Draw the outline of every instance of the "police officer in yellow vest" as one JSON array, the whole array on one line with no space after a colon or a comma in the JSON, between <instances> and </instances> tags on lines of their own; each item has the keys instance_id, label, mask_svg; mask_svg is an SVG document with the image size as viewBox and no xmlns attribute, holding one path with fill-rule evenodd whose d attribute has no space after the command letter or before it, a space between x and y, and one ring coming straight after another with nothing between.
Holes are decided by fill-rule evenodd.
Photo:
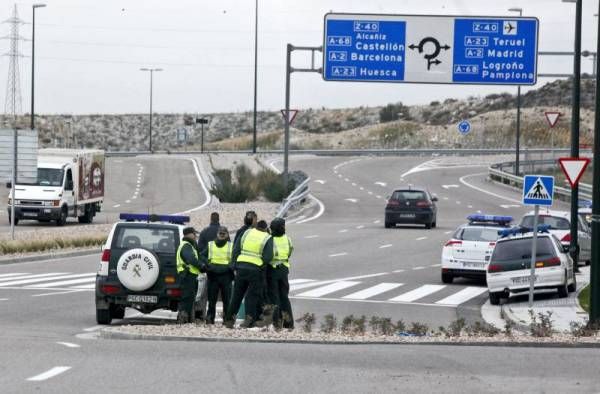
<instances>
[{"instance_id":1,"label":"police officer in yellow vest","mask_svg":"<svg viewBox=\"0 0 600 394\"><path fill-rule=\"evenodd\" d=\"M274 255L272 260L267 269L267 273L268 293L270 302L276 306L273 317L273 321L276 328L284 328L293 329L294 323L291 304L289 300L289 284L288 280L290 265L290 260L293 250L293 246L290 238L286 235L285 226L285 220L282 218L275 218L270 225L273 242L273 247Z\"/></svg>"},{"instance_id":2,"label":"police officer in yellow vest","mask_svg":"<svg viewBox=\"0 0 600 394\"><path fill-rule=\"evenodd\" d=\"M197 278L200 273L206 271L206 265L200 260L197 248L197 231L192 227L188 227L183 229L184 236L179 245L176 256L177 262L177 271L179 278L179 282L182 288L182 296L180 301L177 320L179 324L193 322L194 318L194 301L196 296L198 285Z\"/></svg>"},{"instance_id":3,"label":"police officer in yellow vest","mask_svg":"<svg viewBox=\"0 0 600 394\"><path fill-rule=\"evenodd\" d=\"M236 271L234 285L233 296L225 317L225 326L232 329L240 306L245 295L245 305L246 315L244 321L240 327L245 328L253 327L259 316L258 307L264 287L264 270L273 258L273 241L271 237L268 233L266 223L258 223L256 228L251 228L246 231L234 246L233 251L232 260L235 264Z\"/></svg>"},{"instance_id":4,"label":"police officer in yellow vest","mask_svg":"<svg viewBox=\"0 0 600 394\"><path fill-rule=\"evenodd\" d=\"M219 294L220 292L223 305L224 313L229 305L233 278L233 270L231 266L231 261L233 245L229 238L227 227L221 226L217 229L216 240L208 242L206 249L202 253L201 258L209 263L207 265L208 287L208 307L206 324L214 324L216 312L216 306Z\"/></svg>"}]
</instances>

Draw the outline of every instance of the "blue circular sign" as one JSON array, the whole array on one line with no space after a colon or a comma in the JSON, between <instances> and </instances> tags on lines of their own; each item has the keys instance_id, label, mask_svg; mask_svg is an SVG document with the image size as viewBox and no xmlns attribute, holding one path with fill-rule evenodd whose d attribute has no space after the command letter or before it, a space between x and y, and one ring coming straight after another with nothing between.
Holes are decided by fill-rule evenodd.
<instances>
[{"instance_id":1,"label":"blue circular sign","mask_svg":"<svg viewBox=\"0 0 600 394\"><path fill-rule=\"evenodd\" d=\"M464 135L468 134L471 130L471 125L469 121L465 120L464 120L459 123L458 124L457 128L460 133Z\"/></svg>"}]
</instances>

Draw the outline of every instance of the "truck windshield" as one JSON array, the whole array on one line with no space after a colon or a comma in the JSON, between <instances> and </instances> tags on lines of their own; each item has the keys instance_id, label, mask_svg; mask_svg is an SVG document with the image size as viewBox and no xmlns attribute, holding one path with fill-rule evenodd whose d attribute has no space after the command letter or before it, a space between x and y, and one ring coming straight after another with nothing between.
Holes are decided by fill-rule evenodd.
<instances>
[{"instance_id":1,"label":"truck windshield","mask_svg":"<svg viewBox=\"0 0 600 394\"><path fill-rule=\"evenodd\" d=\"M42 168L38 168L37 183L34 185L41 186L62 186L63 180L63 170L61 169Z\"/></svg>"}]
</instances>

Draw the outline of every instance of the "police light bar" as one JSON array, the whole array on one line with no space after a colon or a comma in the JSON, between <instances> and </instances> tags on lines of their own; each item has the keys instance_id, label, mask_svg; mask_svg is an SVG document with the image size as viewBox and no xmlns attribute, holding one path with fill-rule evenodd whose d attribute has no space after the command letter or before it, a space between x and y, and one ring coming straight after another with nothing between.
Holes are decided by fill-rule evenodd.
<instances>
[{"instance_id":1,"label":"police light bar","mask_svg":"<svg viewBox=\"0 0 600 394\"><path fill-rule=\"evenodd\" d=\"M149 222L166 222L176 224L182 224L187 223L191 220L189 216L168 215L144 214L137 214L121 213L119 217L120 220L130 221Z\"/></svg>"},{"instance_id":2,"label":"police light bar","mask_svg":"<svg viewBox=\"0 0 600 394\"><path fill-rule=\"evenodd\" d=\"M513 217L509 216L491 215L475 214L471 214L467 218L471 223L475 222L492 223L496 223L501 225L505 225L513 221Z\"/></svg>"},{"instance_id":3,"label":"police light bar","mask_svg":"<svg viewBox=\"0 0 600 394\"><path fill-rule=\"evenodd\" d=\"M533 230L532 228L524 227L514 227L508 229L498 230L498 234L500 238L504 238L509 236L520 235L532 232ZM548 233L551 226L547 224L538 225L538 233Z\"/></svg>"}]
</instances>

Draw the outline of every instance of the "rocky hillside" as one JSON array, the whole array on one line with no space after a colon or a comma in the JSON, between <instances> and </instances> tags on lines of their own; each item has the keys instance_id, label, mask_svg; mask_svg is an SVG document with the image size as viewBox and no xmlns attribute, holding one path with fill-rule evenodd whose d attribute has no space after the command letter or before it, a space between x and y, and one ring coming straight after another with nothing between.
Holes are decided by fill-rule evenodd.
<instances>
[{"instance_id":1,"label":"rocky hillside","mask_svg":"<svg viewBox=\"0 0 600 394\"><path fill-rule=\"evenodd\" d=\"M349 148L484 147L508 147L513 145L516 97L508 93L459 100L449 99L442 102L435 101L423 106L407 106L397 103L382 107L366 107L342 109L307 109L300 112L295 120L292 141L292 148ZM148 114L102 115L41 115L37 117L37 125L40 132L40 145L45 146L95 147L109 150L135 151L148 149ZM544 110L559 108L566 115L570 114L571 92L571 80L553 81L522 96L523 126L526 144L533 146L550 146L548 129L543 114ZM252 112L234 113L201 114L210 120L205 130L206 147L217 149L250 149L252 142ZM195 114L155 114L153 126L153 145L155 150L200 149L200 125L193 125ZM261 148L281 148L283 121L280 112L259 112L257 122L260 135L258 141ZM582 128L584 135L581 143L588 143L593 121L594 94L595 82L589 78L582 81ZM557 147L568 140L568 116L564 116L555 133ZM465 137L457 133L455 128L460 119L471 119L474 131ZM177 129L187 129L189 141L184 147L177 139ZM18 127L27 128L30 120L26 115L18 119ZM9 118L0 116L0 125L10 125Z\"/></svg>"}]
</instances>

